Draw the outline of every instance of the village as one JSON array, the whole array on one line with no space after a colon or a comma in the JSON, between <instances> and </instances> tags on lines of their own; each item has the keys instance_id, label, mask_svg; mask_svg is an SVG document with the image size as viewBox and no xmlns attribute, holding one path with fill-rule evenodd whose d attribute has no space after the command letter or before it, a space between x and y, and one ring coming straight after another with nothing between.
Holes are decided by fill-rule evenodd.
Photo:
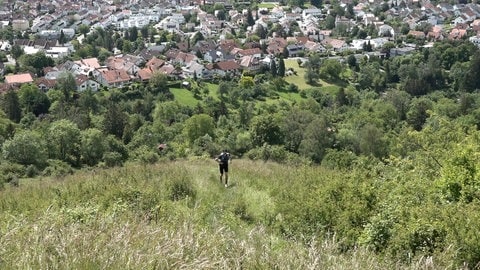
<instances>
[{"instance_id":1,"label":"village","mask_svg":"<svg viewBox=\"0 0 480 270\"><path fill-rule=\"evenodd\" d=\"M304 57L317 53L325 57L332 57L342 60L346 56L353 54L357 57L372 55L380 57L391 57L408 54L424 47L433 46L435 41L467 39L480 47L480 5L471 3L465 4L434 3L429 1L355 1L345 0L317 4L319 8L309 3L308 8L301 8L290 3L266 2L255 4L234 2L227 0L214 1L210 0L161 2L157 1L37 1L4 1L0 6L0 32L0 51L5 61L0 63L0 74L4 80L0 86L1 90L15 89L25 83L34 83L44 92L56 86L57 79L67 72L74 75L78 91L89 89L95 91L112 87L120 87L136 82L148 82L156 72L175 80L219 78L237 76L245 72L253 74L262 71L280 58ZM38 72L24 72L16 61L21 54L34 55L39 53L54 60L54 65L46 65ZM105 40L106 46L93 47L94 53L80 53L92 34Z\"/></svg>"}]
</instances>

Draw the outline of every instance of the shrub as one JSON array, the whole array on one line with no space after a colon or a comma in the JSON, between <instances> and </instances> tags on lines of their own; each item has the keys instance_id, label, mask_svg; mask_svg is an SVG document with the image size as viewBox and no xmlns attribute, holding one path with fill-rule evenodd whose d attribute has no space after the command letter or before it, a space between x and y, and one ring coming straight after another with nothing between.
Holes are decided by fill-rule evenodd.
<instances>
[{"instance_id":1,"label":"shrub","mask_svg":"<svg viewBox=\"0 0 480 270\"><path fill-rule=\"evenodd\" d=\"M324 157L321 164L326 167L330 169L350 169L352 166L356 158L356 156L353 152L349 151L332 149L327 149Z\"/></svg>"},{"instance_id":2,"label":"shrub","mask_svg":"<svg viewBox=\"0 0 480 270\"><path fill-rule=\"evenodd\" d=\"M9 175L14 175L18 177L23 176L25 173L25 167L19 164L10 162L2 162L4 163L0 163L0 178L4 178L2 179L6 182L8 182L6 178Z\"/></svg>"},{"instance_id":3,"label":"shrub","mask_svg":"<svg viewBox=\"0 0 480 270\"><path fill-rule=\"evenodd\" d=\"M193 182L187 175L180 175L180 176L170 179L166 182L166 188L169 200L176 201L188 198L195 199L196 195L196 191L194 187Z\"/></svg>"},{"instance_id":4,"label":"shrub","mask_svg":"<svg viewBox=\"0 0 480 270\"><path fill-rule=\"evenodd\" d=\"M27 166L27 167L25 171L25 176L31 178L36 176L40 173L39 172L38 168L34 165L31 165Z\"/></svg>"},{"instance_id":5,"label":"shrub","mask_svg":"<svg viewBox=\"0 0 480 270\"><path fill-rule=\"evenodd\" d=\"M67 175L69 174L73 174L73 168L67 163L60 160L50 159L48 160L47 161L47 166L43 171L43 175L46 176L62 177Z\"/></svg>"},{"instance_id":6,"label":"shrub","mask_svg":"<svg viewBox=\"0 0 480 270\"><path fill-rule=\"evenodd\" d=\"M106 167L110 167L121 166L123 163L122 155L120 153L116 152L108 152L104 154L103 158L104 164Z\"/></svg>"}]
</instances>

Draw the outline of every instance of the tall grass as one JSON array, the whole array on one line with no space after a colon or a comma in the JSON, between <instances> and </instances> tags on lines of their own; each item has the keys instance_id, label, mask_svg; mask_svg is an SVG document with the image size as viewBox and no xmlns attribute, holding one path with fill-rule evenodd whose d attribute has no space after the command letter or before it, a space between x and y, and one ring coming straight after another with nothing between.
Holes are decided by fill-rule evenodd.
<instances>
[{"instance_id":1,"label":"tall grass","mask_svg":"<svg viewBox=\"0 0 480 270\"><path fill-rule=\"evenodd\" d=\"M235 160L231 167L231 186L227 189L220 185L217 168L214 162L207 160L198 160L144 165L128 164L124 167L81 172L62 178L45 178L22 180L19 187L10 187L0 192L0 269L394 269L434 269L437 264L429 257L422 257L407 265L388 260L363 248L356 248L340 252L340 245L335 236L323 237L314 236L303 239L285 238L274 228L279 219L276 193L284 186L296 186L305 178L316 177L323 173L327 179L332 176L318 168L285 167L278 164Z\"/></svg>"}]
</instances>

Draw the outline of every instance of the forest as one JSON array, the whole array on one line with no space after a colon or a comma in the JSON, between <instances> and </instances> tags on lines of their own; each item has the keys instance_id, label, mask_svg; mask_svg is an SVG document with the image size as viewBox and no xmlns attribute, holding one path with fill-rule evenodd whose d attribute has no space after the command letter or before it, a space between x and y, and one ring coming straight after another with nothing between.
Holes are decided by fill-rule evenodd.
<instances>
[{"instance_id":1,"label":"forest","mask_svg":"<svg viewBox=\"0 0 480 270\"><path fill-rule=\"evenodd\" d=\"M339 60L316 54L306 56L307 62L280 58L279 66L271 66L256 74L244 73L238 78L213 79L209 81L190 80L190 89L182 88L181 81L173 81L158 73L149 83L133 83L125 87L79 92L75 92L71 74L66 74L53 89L45 93L32 84L23 84L19 90L3 93L0 101L0 182L5 192L21 187L21 182L52 177L60 178L86 170L120 168L135 162L146 165L200 158L207 160L226 148L247 167L249 161L264 162L277 164L278 188L262 186L275 197L271 212L254 215L247 202L240 202L232 212L235 217L248 224L261 223L285 239L327 239L334 234L338 245L336 251L347 252L360 247L403 263L408 263L422 256L441 256L445 268L477 268L480 261L480 242L476 233L480 227L478 215L480 192L479 154L480 126L480 51L470 42L462 40L438 42L430 48L421 48L409 55L383 58L346 55ZM54 64L40 55L21 57L19 69L29 67L35 71L35 63ZM189 194L192 183L178 185L182 198L170 197L170 201L177 201ZM288 170L305 171L291 178L278 176ZM283 61L299 74L286 76ZM165 143L168 147L160 152L157 148L158 143ZM2 203L3 210L12 207Z\"/></svg>"}]
</instances>

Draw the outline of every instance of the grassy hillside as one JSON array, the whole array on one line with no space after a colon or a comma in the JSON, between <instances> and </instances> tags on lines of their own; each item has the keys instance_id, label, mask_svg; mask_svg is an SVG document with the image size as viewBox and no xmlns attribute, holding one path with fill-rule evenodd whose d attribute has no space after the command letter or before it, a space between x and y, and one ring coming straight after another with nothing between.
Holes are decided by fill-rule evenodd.
<instances>
[{"instance_id":1,"label":"grassy hillside","mask_svg":"<svg viewBox=\"0 0 480 270\"><path fill-rule=\"evenodd\" d=\"M21 181L18 187L7 186L0 194L0 269L239 269L430 269L448 266L448 247L439 259L422 256L414 257L406 263L360 247L348 246L345 235L358 233L354 231L341 234L339 228L348 228L342 222L367 221L369 210L359 198L371 191L371 183L354 180L350 174L305 166L293 167L279 164L236 160L231 164L230 188L224 188L219 182L216 164L210 160L192 160L141 165L128 164L124 167L80 172L63 178L44 178ZM376 183L379 193L383 189Z\"/></svg>"}]
</instances>

